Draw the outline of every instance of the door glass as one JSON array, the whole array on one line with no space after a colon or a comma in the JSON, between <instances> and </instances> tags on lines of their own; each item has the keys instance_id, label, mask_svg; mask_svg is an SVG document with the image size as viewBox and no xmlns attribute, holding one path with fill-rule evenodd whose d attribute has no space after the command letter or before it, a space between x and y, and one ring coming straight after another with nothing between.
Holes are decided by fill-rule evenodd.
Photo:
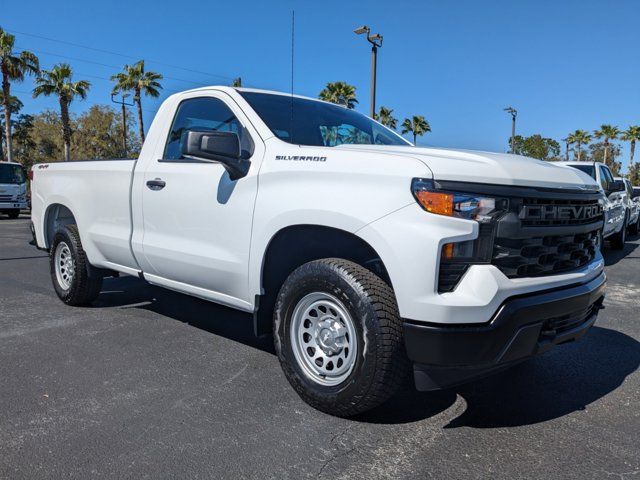
<instances>
[{"instance_id":1,"label":"door glass","mask_svg":"<svg viewBox=\"0 0 640 480\"><path fill-rule=\"evenodd\" d=\"M234 132L239 135L241 144L245 135L241 124L225 103L216 98L207 97L184 100L179 106L168 136L163 159L168 160L177 160L182 158L181 147L184 138L190 130L204 130Z\"/></svg>"}]
</instances>

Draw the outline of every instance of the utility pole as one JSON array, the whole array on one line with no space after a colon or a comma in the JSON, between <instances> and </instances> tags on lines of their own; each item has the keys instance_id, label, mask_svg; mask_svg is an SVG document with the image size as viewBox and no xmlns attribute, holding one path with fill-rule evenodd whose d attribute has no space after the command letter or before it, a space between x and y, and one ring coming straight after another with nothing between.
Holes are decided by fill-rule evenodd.
<instances>
[{"instance_id":1,"label":"utility pole","mask_svg":"<svg viewBox=\"0 0 640 480\"><path fill-rule=\"evenodd\" d=\"M511 149L510 153L514 154L515 152L515 142L516 128L516 124L517 110L512 107L508 107L503 109L512 116L512 122L511 145Z\"/></svg>"},{"instance_id":2,"label":"utility pole","mask_svg":"<svg viewBox=\"0 0 640 480\"><path fill-rule=\"evenodd\" d=\"M370 117L375 118L376 91L377 59L377 50L382 47L383 37L381 34L377 33L372 35L369 26L363 26L353 30L357 35L366 34L367 41L372 45L371 70L370 108Z\"/></svg>"},{"instance_id":3,"label":"utility pole","mask_svg":"<svg viewBox=\"0 0 640 480\"><path fill-rule=\"evenodd\" d=\"M125 98L130 95L123 93L120 102L114 99L115 94L111 94L111 100L113 103L121 105L122 117L122 124L123 122L122 129L123 135L122 139L123 143L123 157L126 158L128 154L127 149L127 129L126 110L125 106L133 106L133 103L126 103Z\"/></svg>"}]
</instances>

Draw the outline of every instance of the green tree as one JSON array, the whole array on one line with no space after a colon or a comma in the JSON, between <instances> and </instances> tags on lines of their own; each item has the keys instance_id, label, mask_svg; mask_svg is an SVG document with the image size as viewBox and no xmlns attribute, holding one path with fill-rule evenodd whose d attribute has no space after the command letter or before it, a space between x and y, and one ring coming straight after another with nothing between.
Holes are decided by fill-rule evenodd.
<instances>
[{"instance_id":1,"label":"green tree","mask_svg":"<svg viewBox=\"0 0 640 480\"><path fill-rule=\"evenodd\" d=\"M12 111L9 103L12 97L10 93L11 82L22 82L27 74L38 74L39 70L39 62L37 57L31 52L24 50L18 54L14 52L15 36L6 32L0 27L0 70L2 74L2 84L4 119L4 131L6 148L7 152L6 158L9 162L13 160L12 143L11 116Z\"/></svg>"},{"instance_id":2,"label":"green tree","mask_svg":"<svg viewBox=\"0 0 640 480\"><path fill-rule=\"evenodd\" d=\"M623 141L628 141L630 144L630 166L633 165L634 159L635 150L636 142L640 140L640 126L630 126L621 134L620 139Z\"/></svg>"},{"instance_id":3,"label":"green tree","mask_svg":"<svg viewBox=\"0 0 640 480\"><path fill-rule=\"evenodd\" d=\"M588 144L592 140L592 136L587 132L579 129L572 132L567 138L570 144L576 144L577 148L575 151L577 161L582 161L582 146Z\"/></svg>"},{"instance_id":4,"label":"green tree","mask_svg":"<svg viewBox=\"0 0 640 480\"><path fill-rule=\"evenodd\" d=\"M535 134L525 139L523 147L524 149L523 154L530 157L542 160L555 161L559 160L560 150L560 144L556 141L550 138L543 137L539 134Z\"/></svg>"},{"instance_id":5,"label":"green tree","mask_svg":"<svg viewBox=\"0 0 640 480\"><path fill-rule=\"evenodd\" d=\"M242 82L241 77L236 77L232 82L231 86L237 88L243 87L242 86Z\"/></svg>"},{"instance_id":6,"label":"green tree","mask_svg":"<svg viewBox=\"0 0 640 480\"><path fill-rule=\"evenodd\" d=\"M415 146L417 137L426 134L427 132L431 132L431 128L427 120L423 116L419 115L415 115L410 118L412 119L407 118L406 117L402 124L401 129L402 134L411 133L413 136L413 142Z\"/></svg>"},{"instance_id":7,"label":"green tree","mask_svg":"<svg viewBox=\"0 0 640 480\"><path fill-rule=\"evenodd\" d=\"M617 160L621 157L621 149L619 145L615 144L611 144L607 145L603 142L589 144L589 158L585 160L593 162L600 162L605 163L605 156L607 159L607 164L610 168L614 176L618 176L621 169L621 161Z\"/></svg>"},{"instance_id":8,"label":"green tree","mask_svg":"<svg viewBox=\"0 0 640 480\"><path fill-rule=\"evenodd\" d=\"M348 84L345 81L329 82L324 89L320 92L319 97L321 100L345 106L350 109L353 109L358 102L356 98L356 87Z\"/></svg>"},{"instance_id":9,"label":"green tree","mask_svg":"<svg viewBox=\"0 0 640 480\"><path fill-rule=\"evenodd\" d=\"M85 99L88 91L90 87L90 83L86 80L72 81L73 73L72 69L69 64L62 63L56 65L50 70L42 71L40 76L36 78L36 86L33 91L33 97L56 95L59 99L64 147L64 157L65 161L69 161L71 157L71 138L72 134L71 123L69 112L69 107L72 101L77 97Z\"/></svg>"},{"instance_id":10,"label":"green tree","mask_svg":"<svg viewBox=\"0 0 640 480\"><path fill-rule=\"evenodd\" d=\"M144 143L145 138L143 120L141 98L142 94L157 98L160 94L159 90L162 89L160 82L163 78L161 74L150 71L145 71L144 60L141 60L133 65L125 65L123 71L112 76L110 79L116 82L112 92L114 94L130 91L134 93L133 98L134 102L137 106L140 143Z\"/></svg>"},{"instance_id":11,"label":"green tree","mask_svg":"<svg viewBox=\"0 0 640 480\"><path fill-rule=\"evenodd\" d=\"M637 162L635 163L630 164L628 171L628 175L627 175L629 179L634 186L640 186L640 163Z\"/></svg>"},{"instance_id":12,"label":"green tree","mask_svg":"<svg viewBox=\"0 0 640 480\"><path fill-rule=\"evenodd\" d=\"M594 136L599 139L603 138L604 155L603 162L608 165L610 144L611 140L616 140L621 133L618 127L607 124L603 124L599 129L594 131Z\"/></svg>"},{"instance_id":13,"label":"green tree","mask_svg":"<svg viewBox=\"0 0 640 480\"><path fill-rule=\"evenodd\" d=\"M14 158L26 168L30 169L34 162L33 155L36 145L33 138L34 120L34 116L26 114L17 115L13 124Z\"/></svg>"},{"instance_id":14,"label":"green tree","mask_svg":"<svg viewBox=\"0 0 640 480\"><path fill-rule=\"evenodd\" d=\"M75 126L76 134L73 139L73 150L76 158L87 158L110 159L122 157L122 116L111 107L104 105L93 105L90 109L84 112L75 119ZM133 151L139 150L139 145L132 128L128 125L128 134L127 143ZM128 123L132 122L132 118L128 116Z\"/></svg>"},{"instance_id":15,"label":"green tree","mask_svg":"<svg viewBox=\"0 0 640 480\"><path fill-rule=\"evenodd\" d=\"M12 115L16 114L23 108L23 104L17 97L13 96L9 96L9 102L4 102L4 95L0 90L0 130L5 133L5 126L6 118L4 112L5 108L5 104L8 103L11 116ZM6 135L2 135L0 139L0 161L6 160L8 161L4 154L5 150L4 145L6 141ZM11 121L12 125L14 123Z\"/></svg>"},{"instance_id":16,"label":"green tree","mask_svg":"<svg viewBox=\"0 0 640 480\"><path fill-rule=\"evenodd\" d=\"M393 130L397 129L397 119L393 115L393 110L383 106L381 106L378 113L375 116L375 120L379 121L383 125L384 125Z\"/></svg>"}]
</instances>

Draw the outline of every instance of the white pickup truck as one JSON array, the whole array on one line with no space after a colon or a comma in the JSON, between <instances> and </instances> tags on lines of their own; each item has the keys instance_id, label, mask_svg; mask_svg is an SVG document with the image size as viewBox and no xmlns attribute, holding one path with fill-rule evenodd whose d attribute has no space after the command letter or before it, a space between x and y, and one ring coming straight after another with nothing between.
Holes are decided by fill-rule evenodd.
<instances>
[{"instance_id":1,"label":"white pickup truck","mask_svg":"<svg viewBox=\"0 0 640 480\"><path fill-rule=\"evenodd\" d=\"M87 305L99 295L103 277L121 274L136 275L151 283L253 313L256 334L271 334L286 378L307 403L332 415L349 416L373 408L390 397L412 369L417 389L432 390L454 385L514 364L583 335L593 325L604 298L605 276L597 239L603 225L602 195L597 184L579 171L516 155L415 147L389 129L357 112L313 99L257 90L211 87L172 95L158 110L138 160L92 161L40 164L33 167L33 229L37 246L50 252L51 277L58 296L69 305Z\"/></svg>"}]
</instances>

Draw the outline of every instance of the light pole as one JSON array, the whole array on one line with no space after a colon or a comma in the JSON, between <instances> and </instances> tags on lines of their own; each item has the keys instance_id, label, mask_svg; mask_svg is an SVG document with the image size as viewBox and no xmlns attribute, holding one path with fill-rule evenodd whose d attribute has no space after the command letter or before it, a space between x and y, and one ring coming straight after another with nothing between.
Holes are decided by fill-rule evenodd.
<instances>
[{"instance_id":1,"label":"light pole","mask_svg":"<svg viewBox=\"0 0 640 480\"><path fill-rule=\"evenodd\" d=\"M372 35L369 26L361 26L353 31L358 35L366 34L367 41L372 45L371 72L371 81L370 104L370 114L371 118L375 118L375 106L376 84L377 56L377 50L382 46L383 36L378 33Z\"/></svg>"},{"instance_id":2,"label":"light pole","mask_svg":"<svg viewBox=\"0 0 640 480\"><path fill-rule=\"evenodd\" d=\"M517 110L512 107L508 107L503 109L512 116L512 122L511 145L511 151L510 153L514 154L515 152L515 140L516 124Z\"/></svg>"},{"instance_id":3,"label":"light pole","mask_svg":"<svg viewBox=\"0 0 640 480\"><path fill-rule=\"evenodd\" d=\"M133 106L133 104L127 103L125 102L125 98L129 95L123 93L121 101L114 100L115 94L111 94L111 102L121 105L122 111L123 133L123 150L124 154L123 157L126 158L128 153L127 152L127 127L126 114L126 110L125 106Z\"/></svg>"}]
</instances>

